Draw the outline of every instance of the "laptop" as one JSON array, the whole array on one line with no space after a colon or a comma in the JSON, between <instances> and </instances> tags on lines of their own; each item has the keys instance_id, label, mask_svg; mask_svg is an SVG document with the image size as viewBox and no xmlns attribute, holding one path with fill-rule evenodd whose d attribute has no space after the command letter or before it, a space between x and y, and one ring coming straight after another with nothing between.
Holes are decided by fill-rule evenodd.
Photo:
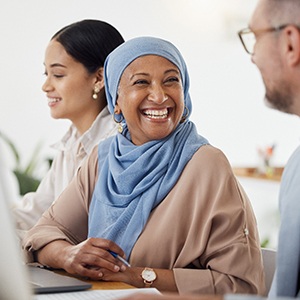
<instances>
[{"instance_id":1,"label":"laptop","mask_svg":"<svg viewBox=\"0 0 300 300\"><path fill-rule=\"evenodd\" d=\"M28 266L29 282L35 294L54 293L63 292L80 291L88 289L92 287L92 285L81 280L76 279L76 278L58 274L51 270L39 267L32 266Z\"/></svg>"},{"instance_id":2,"label":"laptop","mask_svg":"<svg viewBox=\"0 0 300 300\"><path fill-rule=\"evenodd\" d=\"M21 251L17 236L15 231L13 219L9 209L9 203L12 203L12 193L7 189L5 177L7 173L7 167L4 160L0 143L0 230L1 236L0 259L0 299L19 300L25 300L32 299L33 293L47 293L73 291L85 290L91 288L91 284L87 283L76 278L71 277L58 274L52 271L35 267L29 267L23 263Z\"/></svg>"}]
</instances>

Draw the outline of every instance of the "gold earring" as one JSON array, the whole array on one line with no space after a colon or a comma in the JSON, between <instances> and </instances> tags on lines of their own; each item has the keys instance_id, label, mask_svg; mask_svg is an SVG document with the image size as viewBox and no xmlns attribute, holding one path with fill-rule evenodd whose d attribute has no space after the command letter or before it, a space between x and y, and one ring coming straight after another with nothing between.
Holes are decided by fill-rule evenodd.
<instances>
[{"instance_id":1,"label":"gold earring","mask_svg":"<svg viewBox=\"0 0 300 300\"><path fill-rule=\"evenodd\" d=\"M97 100L98 96L99 91L100 93L100 88L97 86L95 86L93 92L92 98L95 100Z\"/></svg>"},{"instance_id":2,"label":"gold earring","mask_svg":"<svg viewBox=\"0 0 300 300\"><path fill-rule=\"evenodd\" d=\"M189 110L185 105L184 110L185 113L182 115L181 121L180 119L180 123L184 123L186 120L189 114Z\"/></svg>"},{"instance_id":3,"label":"gold earring","mask_svg":"<svg viewBox=\"0 0 300 300\"><path fill-rule=\"evenodd\" d=\"M123 131L122 121L124 120L124 118L122 114L118 114L115 112L114 111L113 118L114 122L118 124L118 132L120 133L124 132ZM116 114L120 116L122 118L119 120L117 120L115 116Z\"/></svg>"}]
</instances>

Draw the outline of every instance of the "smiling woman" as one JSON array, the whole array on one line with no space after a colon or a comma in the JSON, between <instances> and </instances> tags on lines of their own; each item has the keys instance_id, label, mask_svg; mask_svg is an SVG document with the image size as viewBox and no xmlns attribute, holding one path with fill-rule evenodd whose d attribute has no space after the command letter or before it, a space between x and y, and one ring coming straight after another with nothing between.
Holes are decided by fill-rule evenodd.
<instances>
[{"instance_id":1,"label":"smiling woman","mask_svg":"<svg viewBox=\"0 0 300 300\"><path fill-rule=\"evenodd\" d=\"M177 67L168 60L162 57L149 55L138 58L127 67L121 78L118 93L118 98L114 113L119 115L122 111L126 117L128 129L131 134L131 139L134 144L140 145L152 140L162 139L170 134L177 126L183 114L184 108L183 91L180 73Z\"/></svg>"},{"instance_id":2,"label":"smiling woman","mask_svg":"<svg viewBox=\"0 0 300 300\"><path fill-rule=\"evenodd\" d=\"M50 108L51 116L56 119L69 119L77 129L79 136L88 130L93 122L106 105L106 103L102 97L95 102L93 96L97 98L99 93L104 84L102 80L101 68L97 72L89 73L84 64L76 60L70 55L66 51L64 47L56 38L50 41L46 50L44 63L46 79L42 87L48 99L48 104Z\"/></svg>"},{"instance_id":3,"label":"smiling woman","mask_svg":"<svg viewBox=\"0 0 300 300\"><path fill-rule=\"evenodd\" d=\"M193 107L189 93L189 76L185 62L179 50L169 42L158 38L142 37L130 40L118 47L107 57L104 67L105 88L109 109L121 126L120 133L101 142L84 163L70 184L34 227L28 232L23 244L30 261L35 260L42 264L56 268L62 268L71 273L107 281L122 281L138 287L154 286L160 290L185 294L264 293L264 276L255 217L248 199L233 173L227 159L221 151L209 144L206 138L198 134L195 125L188 119ZM129 260L130 268L111 255L110 251Z\"/></svg>"},{"instance_id":4,"label":"smiling woman","mask_svg":"<svg viewBox=\"0 0 300 300\"><path fill-rule=\"evenodd\" d=\"M124 41L119 32L108 23L97 20L83 20L69 25L58 31L52 38L46 48L44 62L46 80L42 88L46 95L52 118L58 119L69 119L72 123L70 128L60 141L54 145L57 155L54 160L49 171L43 179L35 193L28 193L14 206L13 210L20 236L23 235L23 230L28 230L34 225L43 213L59 195L71 180L83 160L98 142L116 133L116 127L107 108L107 103L104 91L103 68L105 58L110 52Z\"/></svg>"}]
</instances>

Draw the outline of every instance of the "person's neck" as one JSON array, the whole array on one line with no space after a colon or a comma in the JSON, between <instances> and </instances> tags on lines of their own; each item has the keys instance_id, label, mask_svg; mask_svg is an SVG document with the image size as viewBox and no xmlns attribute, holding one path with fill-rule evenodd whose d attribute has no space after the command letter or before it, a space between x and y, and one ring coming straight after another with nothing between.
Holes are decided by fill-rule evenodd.
<instances>
[{"instance_id":1,"label":"person's neck","mask_svg":"<svg viewBox=\"0 0 300 300\"><path fill-rule=\"evenodd\" d=\"M291 109L292 111L291 112L296 115L300 117L300 90L298 95L297 93L297 96L293 97L293 103Z\"/></svg>"},{"instance_id":2,"label":"person's neck","mask_svg":"<svg viewBox=\"0 0 300 300\"><path fill-rule=\"evenodd\" d=\"M98 114L96 115L92 114L94 115L89 114L86 118L80 120L80 122L73 122L73 124L76 128L78 131L78 133L80 136L84 134L92 125L96 118L97 118Z\"/></svg>"},{"instance_id":3,"label":"person's neck","mask_svg":"<svg viewBox=\"0 0 300 300\"><path fill-rule=\"evenodd\" d=\"M78 118L78 121L73 121L73 124L77 129L80 135L82 135L90 128L97 117L101 111L105 108L106 104L106 101L103 101L103 99L99 99L97 103L97 107L93 107L93 109L86 113L85 116L80 116L80 118Z\"/></svg>"}]
</instances>

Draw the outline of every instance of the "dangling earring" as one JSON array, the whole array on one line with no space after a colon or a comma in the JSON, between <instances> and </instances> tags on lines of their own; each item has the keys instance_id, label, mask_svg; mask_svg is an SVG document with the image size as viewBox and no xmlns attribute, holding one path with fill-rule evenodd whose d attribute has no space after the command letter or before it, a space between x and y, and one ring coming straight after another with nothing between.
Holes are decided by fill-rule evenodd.
<instances>
[{"instance_id":1,"label":"dangling earring","mask_svg":"<svg viewBox=\"0 0 300 300\"><path fill-rule=\"evenodd\" d=\"M98 96L99 91L100 93L100 88L97 86L95 86L93 92L92 98L95 100L97 100Z\"/></svg>"},{"instance_id":2,"label":"dangling earring","mask_svg":"<svg viewBox=\"0 0 300 300\"><path fill-rule=\"evenodd\" d=\"M116 119L115 114L116 116L116 112L114 112L113 117L114 122L118 124L118 132L120 133L124 132L123 131L122 121L124 120L124 118L122 114L117 114L118 115L122 118L119 120Z\"/></svg>"},{"instance_id":3,"label":"dangling earring","mask_svg":"<svg viewBox=\"0 0 300 300\"><path fill-rule=\"evenodd\" d=\"M181 119L180 122L180 123L184 123L186 120L189 114L189 110L185 105L184 110L184 114L183 114Z\"/></svg>"}]
</instances>

